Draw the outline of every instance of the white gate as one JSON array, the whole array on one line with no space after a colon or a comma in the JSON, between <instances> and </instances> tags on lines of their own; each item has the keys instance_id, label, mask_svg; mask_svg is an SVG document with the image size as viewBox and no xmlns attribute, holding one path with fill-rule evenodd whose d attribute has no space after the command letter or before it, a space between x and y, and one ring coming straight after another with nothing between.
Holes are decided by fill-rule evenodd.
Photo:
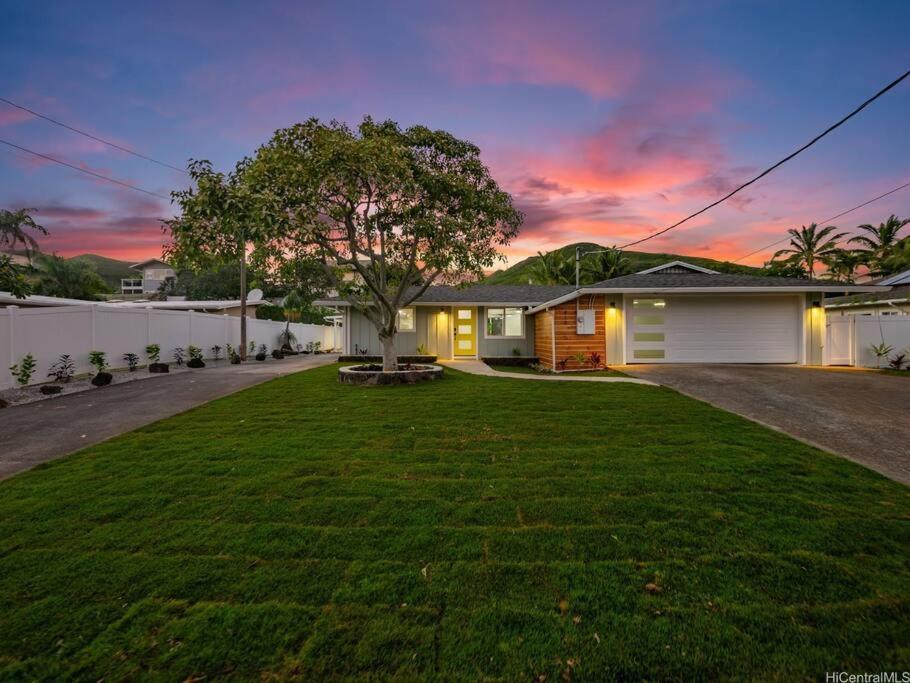
<instances>
[{"instance_id":1,"label":"white gate","mask_svg":"<svg viewBox=\"0 0 910 683\"><path fill-rule=\"evenodd\" d=\"M854 334L854 315L837 317L828 317L826 325L827 329L827 338L825 346L825 365L850 366L854 364L853 344Z\"/></svg>"}]
</instances>

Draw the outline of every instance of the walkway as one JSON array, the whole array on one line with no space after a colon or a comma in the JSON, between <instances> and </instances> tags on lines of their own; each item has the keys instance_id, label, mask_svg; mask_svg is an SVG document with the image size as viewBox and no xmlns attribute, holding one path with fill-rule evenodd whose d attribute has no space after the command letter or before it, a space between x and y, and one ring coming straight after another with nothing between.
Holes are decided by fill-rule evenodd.
<instances>
[{"instance_id":1,"label":"walkway","mask_svg":"<svg viewBox=\"0 0 910 683\"><path fill-rule=\"evenodd\" d=\"M304 355L288 357L280 361L250 362L239 367L230 365L150 378L77 393L0 410L0 480L39 464L68 454L80 449L277 377L337 362L336 353L316 356Z\"/></svg>"},{"instance_id":2,"label":"walkway","mask_svg":"<svg viewBox=\"0 0 910 683\"><path fill-rule=\"evenodd\" d=\"M595 377L573 376L562 374L544 374L516 373L503 372L495 370L482 361L470 359L459 359L455 360L438 361L438 364L471 374L504 378L546 381L591 382L614 383L626 383L659 386L656 382L630 377Z\"/></svg>"},{"instance_id":3,"label":"walkway","mask_svg":"<svg viewBox=\"0 0 910 683\"><path fill-rule=\"evenodd\" d=\"M904 484L910 484L910 376L900 377L859 369L761 365L643 365L623 368L624 372L651 379L720 408L734 412L861 464Z\"/></svg>"}]
</instances>

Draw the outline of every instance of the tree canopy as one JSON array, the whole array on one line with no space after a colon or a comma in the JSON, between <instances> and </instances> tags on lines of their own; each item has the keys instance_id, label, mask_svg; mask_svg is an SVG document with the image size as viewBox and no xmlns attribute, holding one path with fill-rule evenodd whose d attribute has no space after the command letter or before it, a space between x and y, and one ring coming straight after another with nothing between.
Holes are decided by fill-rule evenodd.
<instances>
[{"instance_id":1,"label":"tree canopy","mask_svg":"<svg viewBox=\"0 0 910 683\"><path fill-rule=\"evenodd\" d=\"M272 139L258 151L244 174L258 208L258 221L269 235L268 254L273 263L301 261L319 264L329 284L375 325L383 346L384 370L396 368L395 337L398 311L416 299L432 283L456 283L468 276L478 276L502 257L498 251L516 235L522 219L507 193L501 190L480 158L480 149L443 131L416 126L403 130L392 121L377 123L368 117L355 129L339 122L322 123L316 118L276 132Z\"/></svg>"}]
</instances>

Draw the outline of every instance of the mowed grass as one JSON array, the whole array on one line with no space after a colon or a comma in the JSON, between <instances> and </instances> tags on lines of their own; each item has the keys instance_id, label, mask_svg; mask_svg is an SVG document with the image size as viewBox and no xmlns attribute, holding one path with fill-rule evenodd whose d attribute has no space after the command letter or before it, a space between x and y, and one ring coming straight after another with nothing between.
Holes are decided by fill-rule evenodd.
<instances>
[{"instance_id":1,"label":"mowed grass","mask_svg":"<svg viewBox=\"0 0 910 683\"><path fill-rule=\"evenodd\" d=\"M362 679L557 680L744 678L821 678L827 670L876 671L910 669L910 502L907 487L667 389L623 384L538 382L464 375L447 369L444 380L411 387L338 386L332 366L273 381L161 422L0 483L0 680L251 679Z\"/></svg>"}]
</instances>

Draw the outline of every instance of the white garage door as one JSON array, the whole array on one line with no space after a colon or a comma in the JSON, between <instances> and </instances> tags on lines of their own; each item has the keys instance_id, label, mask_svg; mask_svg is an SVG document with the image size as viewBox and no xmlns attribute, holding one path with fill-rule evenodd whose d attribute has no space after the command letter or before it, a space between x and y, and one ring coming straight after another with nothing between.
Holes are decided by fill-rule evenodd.
<instances>
[{"instance_id":1,"label":"white garage door","mask_svg":"<svg viewBox=\"0 0 910 683\"><path fill-rule=\"evenodd\" d=\"M670 296L666 297L642 296L627 300L627 346L630 363L795 363L799 361L801 306L798 296Z\"/></svg>"}]
</instances>

